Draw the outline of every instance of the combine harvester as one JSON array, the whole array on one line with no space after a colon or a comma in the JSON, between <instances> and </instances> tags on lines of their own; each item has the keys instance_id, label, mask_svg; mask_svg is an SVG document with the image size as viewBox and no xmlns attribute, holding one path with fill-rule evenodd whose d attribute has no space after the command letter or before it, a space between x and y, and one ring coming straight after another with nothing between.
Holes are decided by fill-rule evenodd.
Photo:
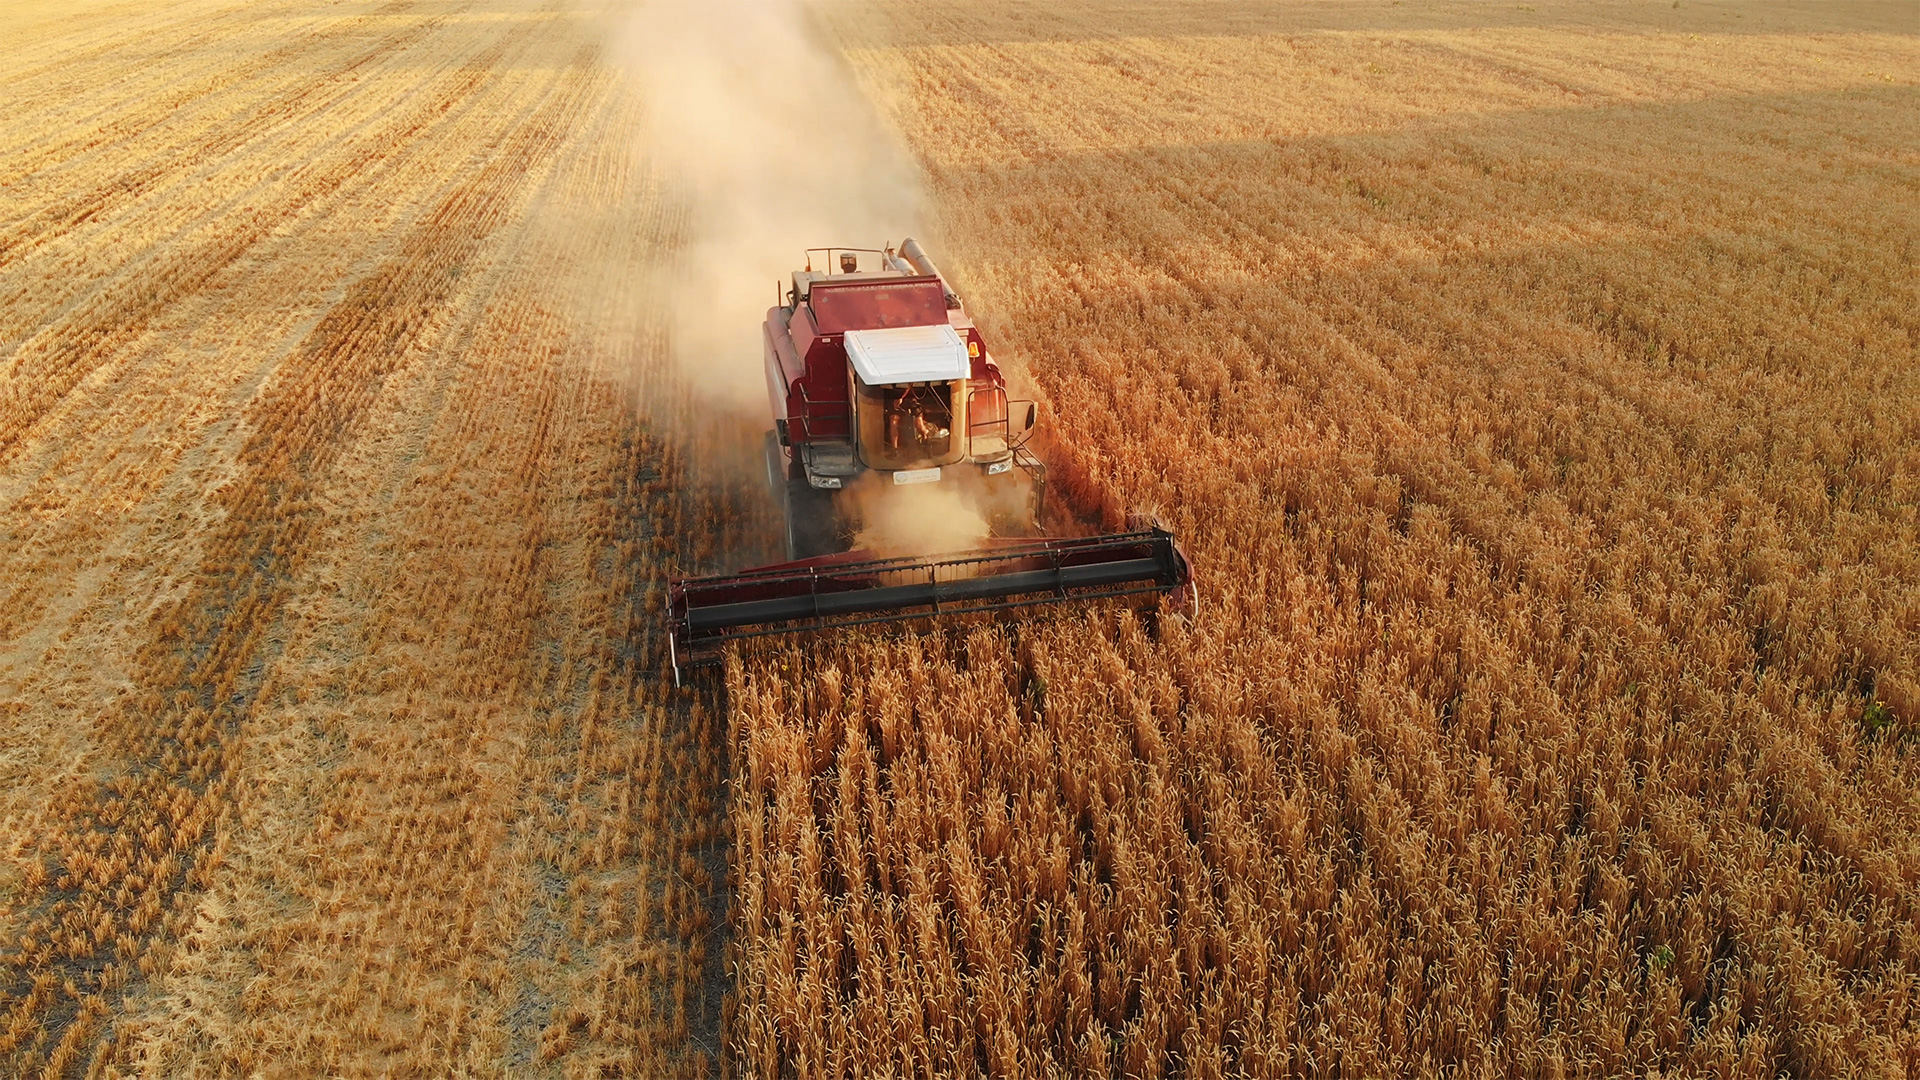
<instances>
[{"instance_id":1,"label":"combine harvester","mask_svg":"<svg viewBox=\"0 0 1920 1080\"><path fill-rule=\"evenodd\" d=\"M1183 607L1195 598L1189 564L1168 530L1138 521L1121 533L1080 537L1040 536L1046 493L1046 467L1025 445L1033 435L1038 411L1032 402L1009 402L1004 378L954 292L916 242L908 238L899 249L813 249L782 304L769 310L764 327L765 366L774 420L765 445L769 482L785 513L788 562L725 575L678 579L670 582L670 656L677 685L684 666L717 661L730 641L751 637L1137 594L1172 593ZM890 559L850 548L874 499L917 483L951 485L990 527L991 537L973 551ZM831 269L813 270L815 254Z\"/></svg>"}]
</instances>

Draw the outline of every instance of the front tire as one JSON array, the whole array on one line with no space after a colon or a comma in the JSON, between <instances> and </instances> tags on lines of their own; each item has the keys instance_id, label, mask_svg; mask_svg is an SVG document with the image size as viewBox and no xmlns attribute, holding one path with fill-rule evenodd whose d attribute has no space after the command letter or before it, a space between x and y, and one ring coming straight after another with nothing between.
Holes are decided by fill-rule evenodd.
<instances>
[{"instance_id":1,"label":"front tire","mask_svg":"<svg viewBox=\"0 0 1920 1080\"><path fill-rule=\"evenodd\" d=\"M841 551L837 533L837 521L831 493L810 486L797 456L791 461L781 445L777 430L769 430L765 437L765 458L770 494L781 512L784 523L787 559L793 561Z\"/></svg>"},{"instance_id":2,"label":"front tire","mask_svg":"<svg viewBox=\"0 0 1920 1080\"><path fill-rule=\"evenodd\" d=\"M784 515L786 494L785 485L789 470L787 458L778 440L777 430L770 429L766 434L764 442L766 474L771 499L781 508Z\"/></svg>"},{"instance_id":3,"label":"front tire","mask_svg":"<svg viewBox=\"0 0 1920 1080\"><path fill-rule=\"evenodd\" d=\"M831 492L812 487L804 475L787 479L785 505L788 560L801 560L839 552L842 548L839 540L836 516Z\"/></svg>"}]
</instances>

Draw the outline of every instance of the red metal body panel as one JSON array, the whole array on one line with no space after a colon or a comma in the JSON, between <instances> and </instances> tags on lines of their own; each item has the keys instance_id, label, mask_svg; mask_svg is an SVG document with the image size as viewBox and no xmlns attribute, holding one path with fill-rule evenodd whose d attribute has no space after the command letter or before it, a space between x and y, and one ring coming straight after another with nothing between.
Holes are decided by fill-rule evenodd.
<instances>
[{"instance_id":1,"label":"red metal body panel","mask_svg":"<svg viewBox=\"0 0 1920 1080\"><path fill-rule=\"evenodd\" d=\"M838 335L819 334L807 305L801 304L790 312L782 306L770 309L765 327L765 360L771 409L775 418L787 420L790 443L797 444L823 439L844 440L849 436L850 402L844 348Z\"/></svg>"},{"instance_id":2,"label":"red metal body panel","mask_svg":"<svg viewBox=\"0 0 1920 1080\"><path fill-rule=\"evenodd\" d=\"M901 277L896 279L817 282L811 287L808 305L813 311L821 333L835 335L853 330L939 325L947 322L944 288L937 277Z\"/></svg>"},{"instance_id":3,"label":"red metal body panel","mask_svg":"<svg viewBox=\"0 0 1920 1080\"><path fill-rule=\"evenodd\" d=\"M1004 388L1005 382L1001 372L988 356L984 342L977 330L969 323L955 327L968 344L971 361L969 379L976 384L982 383L996 387Z\"/></svg>"},{"instance_id":4,"label":"red metal body panel","mask_svg":"<svg viewBox=\"0 0 1920 1080\"><path fill-rule=\"evenodd\" d=\"M763 345L764 365L771 409L775 419L788 420L794 415L795 382L805 374L804 366L795 350L789 327L790 313L784 306L771 308L763 325Z\"/></svg>"},{"instance_id":5,"label":"red metal body panel","mask_svg":"<svg viewBox=\"0 0 1920 1080\"><path fill-rule=\"evenodd\" d=\"M806 375L803 389L806 400L812 404L803 412L827 415L814 417L821 420L838 417L837 435L822 428L815 432L817 436L847 438L846 418L850 409L850 389L848 385L847 362L843 340L839 334L830 334L817 327L814 313L808 305L801 305L796 310L793 322L797 331L794 340L805 360Z\"/></svg>"}]
</instances>

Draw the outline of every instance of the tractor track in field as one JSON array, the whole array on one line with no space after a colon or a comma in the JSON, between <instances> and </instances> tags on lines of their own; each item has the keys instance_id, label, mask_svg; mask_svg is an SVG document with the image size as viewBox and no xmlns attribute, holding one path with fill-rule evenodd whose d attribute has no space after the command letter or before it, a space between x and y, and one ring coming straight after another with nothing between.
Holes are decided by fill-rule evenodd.
<instances>
[{"instance_id":1,"label":"tractor track in field","mask_svg":"<svg viewBox=\"0 0 1920 1080\"><path fill-rule=\"evenodd\" d=\"M27 431L88 375L139 338L161 312L207 286L251 248L293 218L321 204L381 160L400 151L444 119L448 112L480 86L508 47L502 42L465 62L427 100L384 122L360 131L313 164L291 169L258 204L230 206L204 226L206 235L191 245L172 243L137 266L137 285L122 273L118 290L104 285L64 303L53 320L32 329L5 362L11 391L0 402L0 464L7 463ZM222 140L228 152L246 140Z\"/></svg>"},{"instance_id":2,"label":"tractor track in field","mask_svg":"<svg viewBox=\"0 0 1920 1080\"><path fill-rule=\"evenodd\" d=\"M154 73L118 112L47 91L69 76L47 67L26 96L87 133L13 138L55 169L23 181L0 283L22 285L0 324L0 825L0 1072L60 1076L105 1070L435 1074L447 1072L711 1074L720 1052L728 957L724 705L671 690L655 621L670 566L706 566L760 521L714 478L713 452L737 433L688 429L686 381L667 355L659 299L646 290L685 240L683 216L633 142L642 109L602 50L604 23L559 0L383 5L350 3L336 14L275 3L258 24L214 7L204 32L155 16L153 44L129 39L99 55L162 55L184 40L236 41L231 88L208 79L205 52L183 57L178 80ZM211 88L205 102L165 99L195 85ZM317 74L291 91L282 64Z\"/></svg>"},{"instance_id":3,"label":"tractor track in field","mask_svg":"<svg viewBox=\"0 0 1920 1080\"><path fill-rule=\"evenodd\" d=\"M182 305L204 300L218 311L221 295L240 287L231 279L253 264L272 261L272 240L294 224L309 225L317 215L337 212L355 197L355 185L382 182L397 169L416 168L421 149L402 142L383 149L380 142L390 135L427 132L458 124L484 100L473 92L489 64L507 56L505 43L498 43L452 65L427 100L405 114L356 123L354 135L329 138L321 149L347 155L349 164L317 170L299 189L249 214L246 243L221 249L226 261L217 269L193 266L206 249L183 256L156 251L144 265L124 271L129 279L180 266L193 267L200 289L172 291L148 289L140 303L112 307L91 322L112 327L116 318L141 320L139 325L121 325L94 351L93 364L67 373L76 387L90 370L96 377L95 397L116 401L129 389L124 384L142 371L153 317L172 316ZM26 573L0 591L0 638L8 637L41 616L61 578L51 573ZM0 491L26 505L61 507L65 499L48 485L60 474L66 455L55 454L45 459L18 457L6 462L15 474ZM75 544L74 525L61 513L46 524L31 522L6 536L18 554L56 559ZM402 229L411 229L423 209L396 222ZM265 371L277 368L280 356L262 360ZM59 401L48 400L42 414L59 410ZM0 462L7 458L4 439L0 437ZM287 351L302 347L300 341L289 340ZM48 398L57 387L41 387ZM328 306L345 298L345 288ZM356 277L372 271L371 261Z\"/></svg>"},{"instance_id":4,"label":"tractor track in field","mask_svg":"<svg viewBox=\"0 0 1920 1080\"><path fill-rule=\"evenodd\" d=\"M120 70L127 50L143 46L174 50L187 50L222 39L231 20L254 18L259 6L237 2L215 15L204 12L184 15L163 30L150 29L142 23L119 31L96 35L97 40L68 45L74 38L55 41L43 60L22 59L8 71L8 81L26 88L14 98L23 106L37 106L47 100L69 99L81 105L86 99L76 92L87 88L92 74L88 66L103 61L116 61L111 70ZM97 108L92 115L102 115L126 106L123 100Z\"/></svg>"},{"instance_id":5,"label":"tractor track in field","mask_svg":"<svg viewBox=\"0 0 1920 1080\"><path fill-rule=\"evenodd\" d=\"M252 706L262 672L275 649L274 629L322 512L315 489L369 403L408 356L410 343L437 324L462 267L510 216L509 209L560 144L584 89L577 84L557 87L468 182L458 185L378 269L355 284L278 370L251 410L254 432L238 455L243 472L216 497L226 513L187 594L152 620L156 635L136 661L136 685L121 714L103 718L98 732L111 764L58 793L58 815L39 847L41 873L19 905L16 944L0 954L0 1048L23 1074L38 1069L61 1074L90 1057L119 995L142 978L153 943L177 929L182 894L207 883L214 867L232 776L236 734ZM362 165L363 153L320 166L299 193L280 202L287 213L340 185ZM440 110L428 103L383 132L390 145L404 143ZM266 222L217 243L214 261L223 266L270 226ZM484 65L470 64L448 102L484 76Z\"/></svg>"},{"instance_id":6,"label":"tractor track in field","mask_svg":"<svg viewBox=\"0 0 1920 1080\"><path fill-rule=\"evenodd\" d=\"M230 154L280 124L320 114L356 90L340 84L383 57L416 44L434 30L443 18L402 24L397 32L351 50L277 95L203 130L198 138L141 157L137 164L80 191L65 191L11 222L0 236L0 272L12 256L27 245L42 246L89 222L110 216L122 206L141 200L163 182L179 179L183 169ZM35 154L10 154L13 175L25 178L53 166L80 174L97 157L125 156L128 142L164 123L180 123L178 114L240 80L255 79L307 60L328 57L338 46L358 43L364 37L352 26L335 29L200 79L194 84L141 104L139 111ZM388 5L395 14L411 6L404 0ZM70 148L84 139L85 153L73 154Z\"/></svg>"}]
</instances>

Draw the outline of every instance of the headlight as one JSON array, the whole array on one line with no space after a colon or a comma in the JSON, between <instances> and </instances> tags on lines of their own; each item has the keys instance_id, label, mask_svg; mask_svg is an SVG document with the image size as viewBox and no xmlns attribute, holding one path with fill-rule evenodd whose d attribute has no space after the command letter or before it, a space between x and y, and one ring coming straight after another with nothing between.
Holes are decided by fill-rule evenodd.
<instances>
[{"instance_id":1,"label":"headlight","mask_svg":"<svg viewBox=\"0 0 1920 1080\"><path fill-rule=\"evenodd\" d=\"M985 471L989 475L994 475L1008 472L1013 464L1010 460L1005 460L988 464Z\"/></svg>"},{"instance_id":2,"label":"headlight","mask_svg":"<svg viewBox=\"0 0 1920 1080\"><path fill-rule=\"evenodd\" d=\"M809 482L813 487L827 489L838 489L842 487L842 479L838 477L809 474Z\"/></svg>"}]
</instances>

